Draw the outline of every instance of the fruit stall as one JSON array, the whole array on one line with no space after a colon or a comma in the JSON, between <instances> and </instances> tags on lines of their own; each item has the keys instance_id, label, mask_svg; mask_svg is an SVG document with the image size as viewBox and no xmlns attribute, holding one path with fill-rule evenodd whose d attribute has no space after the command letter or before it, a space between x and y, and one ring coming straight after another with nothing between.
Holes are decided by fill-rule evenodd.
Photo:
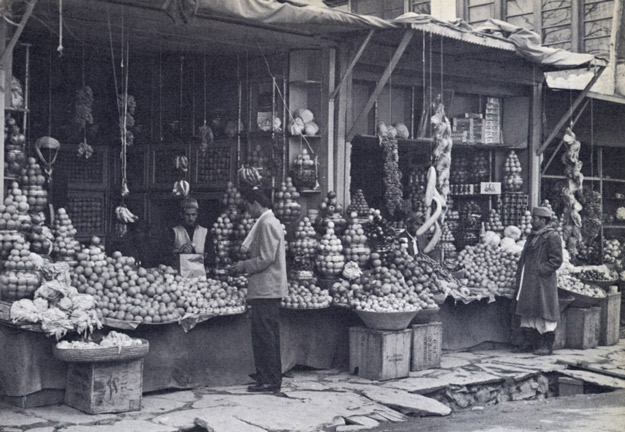
<instances>
[{"instance_id":1,"label":"fruit stall","mask_svg":"<svg viewBox=\"0 0 625 432\"><path fill-rule=\"evenodd\" d=\"M255 221L242 207L240 187L253 184L270 194L287 239L288 295L281 303L282 367L352 368L352 338L374 336L356 334L351 328L399 332L406 343L411 323L442 330L435 339L439 348L459 349L485 342L511 342L509 310L514 291L516 263L529 229L528 210L538 197L534 149L541 140L536 128L540 80L531 63L518 57L511 44L492 37L491 46L478 48L476 36L429 20L421 33L416 26L327 11L327 36L319 37L304 6L294 11L287 1L278 9L303 26L299 32L250 25L248 16L229 22L204 18L202 37L192 34L186 10L169 9L170 16L144 5L92 3L93 11L69 0L64 11L51 14L88 38L89 46L58 40L58 51L50 49L49 29L36 21L27 26L10 60L15 79L5 95L4 197L0 209L0 346L0 397L23 406L67 401L66 385L77 370L70 353L104 353L113 344L130 353L125 367L142 369L141 391L243 383L254 369L245 299L247 278L228 276L228 265L246 257L239 248ZM173 266L164 234L178 224L180 200L189 195L199 199L201 224L210 230L206 278L183 278ZM613 268L579 266L572 255L562 273L562 288L578 296L577 302L600 305L608 295L596 282L612 282ZM425 240L422 252L413 257L402 240L403 218L411 211L423 218L418 234ZM495 53L502 56L498 65L507 71L488 84L469 72ZM159 25L173 34L157 43L125 32L129 17L142 18L138 34L153 34ZM375 31L369 29L393 29L373 38L373 46L399 46L390 64L384 50L365 50ZM475 56L462 69L442 65L457 64L456 56L470 47ZM407 46L421 62L397 61ZM242 31L232 43L221 40L234 26ZM101 17L86 27L84 13ZM441 79L434 84L433 67ZM387 67L380 82L376 73Z\"/></svg>"}]
</instances>

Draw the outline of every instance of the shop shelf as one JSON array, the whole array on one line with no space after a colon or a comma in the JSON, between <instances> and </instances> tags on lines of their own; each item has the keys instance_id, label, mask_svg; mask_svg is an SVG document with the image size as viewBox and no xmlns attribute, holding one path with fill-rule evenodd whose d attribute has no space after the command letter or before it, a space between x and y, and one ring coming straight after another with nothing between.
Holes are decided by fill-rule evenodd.
<instances>
[{"instance_id":1,"label":"shop shelf","mask_svg":"<svg viewBox=\"0 0 625 432\"><path fill-rule=\"evenodd\" d=\"M317 80L294 80L289 82L290 85L299 85L314 86L321 85L323 81Z\"/></svg>"},{"instance_id":2,"label":"shop shelf","mask_svg":"<svg viewBox=\"0 0 625 432\"><path fill-rule=\"evenodd\" d=\"M555 179L562 180L567 179L567 177L563 175L550 175L546 174L541 176L544 179ZM584 180L587 181L601 181L602 179L598 177L585 177ZM608 179L603 179L604 182ZM625 180L622 181L625 182Z\"/></svg>"}]
</instances>

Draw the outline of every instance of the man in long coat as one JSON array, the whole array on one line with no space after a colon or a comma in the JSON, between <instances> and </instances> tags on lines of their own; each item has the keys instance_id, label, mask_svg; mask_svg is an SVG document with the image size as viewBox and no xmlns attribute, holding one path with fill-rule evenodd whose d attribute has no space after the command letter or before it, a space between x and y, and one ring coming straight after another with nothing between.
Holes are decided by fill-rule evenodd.
<instances>
[{"instance_id":1,"label":"man in long coat","mask_svg":"<svg viewBox=\"0 0 625 432\"><path fill-rule=\"evenodd\" d=\"M559 309L556 272L563 262L562 242L560 236L550 224L552 216L551 210L545 207L535 207L532 211L532 231L527 239L518 264L516 279L518 288L516 313L521 319L521 326L525 339L533 342L535 355L546 355L551 354L557 325L559 320Z\"/></svg>"}]
</instances>

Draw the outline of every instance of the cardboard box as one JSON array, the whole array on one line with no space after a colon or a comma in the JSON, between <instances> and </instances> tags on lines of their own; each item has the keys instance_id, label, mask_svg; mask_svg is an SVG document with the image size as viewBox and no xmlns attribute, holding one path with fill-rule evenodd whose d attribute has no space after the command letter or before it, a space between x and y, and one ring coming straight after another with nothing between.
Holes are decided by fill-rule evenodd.
<instances>
[{"instance_id":1,"label":"cardboard box","mask_svg":"<svg viewBox=\"0 0 625 432\"><path fill-rule=\"evenodd\" d=\"M357 372L358 376L369 379L378 380L385 380L405 377L409 376L410 363L412 330L390 331L370 329L363 327L350 327L349 332L349 349L350 355L349 368L351 373Z\"/></svg>"}]
</instances>

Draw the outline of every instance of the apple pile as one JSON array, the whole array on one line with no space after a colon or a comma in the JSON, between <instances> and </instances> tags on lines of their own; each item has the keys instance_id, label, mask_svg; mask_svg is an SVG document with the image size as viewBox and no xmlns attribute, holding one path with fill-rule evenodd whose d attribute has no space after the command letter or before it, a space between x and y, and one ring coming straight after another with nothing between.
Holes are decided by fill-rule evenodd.
<instances>
[{"instance_id":1,"label":"apple pile","mask_svg":"<svg viewBox=\"0 0 625 432\"><path fill-rule=\"evenodd\" d=\"M26 231L30 230L31 220L27 213L29 209L27 198L22 192L17 182L12 182L10 187L7 192L3 205L0 205L0 231L13 231L15 230Z\"/></svg>"},{"instance_id":2,"label":"apple pile","mask_svg":"<svg viewBox=\"0 0 625 432\"><path fill-rule=\"evenodd\" d=\"M615 263L621 258L622 254L621 244L618 239L605 239L604 242L603 247L604 263L611 264Z\"/></svg>"},{"instance_id":3,"label":"apple pile","mask_svg":"<svg viewBox=\"0 0 625 432\"><path fill-rule=\"evenodd\" d=\"M234 228L229 216L225 213L217 218L211 229L213 235L212 239L215 251L217 267L225 267L230 264L231 260L229 255Z\"/></svg>"},{"instance_id":4,"label":"apple pile","mask_svg":"<svg viewBox=\"0 0 625 432\"><path fill-rule=\"evenodd\" d=\"M521 170L522 172L521 164L517 155L514 151L510 151L506 159L504 167L504 172L503 185L505 190L514 192L521 191L523 184L523 180L521 176Z\"/></svg>"},{"instance_id":5,"label":"apple pile","mask_svg":"<svg viewBox=\"0 0 625 432\"><path fill-rule=\"evenodd\" d=\"M16 236L7 259L4 263L4 271L0 276L0 298L11 301L26 298L32 298L36 290L40 285L41 279L29 250L29 245L21 234L15 234Z\"/></svg>"},{"instance_id":6,"label":"apple pile","mask_svg":"<svg viewBox=\"0 0 625 432\"><path fill-rule=\"evenodd\" d=\"M254 224L256 220L246 211L242 213L234 231L232 238L231 251L231 258L235 260L243 260L249 258L249 252L244 252L241 250L241 246Z\"/></svg>"},{"instance_id":7,"label":"apple pile","mask_svg":"<svg viewBox=\"0 0 625 432\"><path fill-rule=\"evenodd\" d=\"M27 161L27 165L21 172L20 182L26 196L29 207L29 211L32 213L45 211L45 209L48 203L47 196L47 192L43 188L46 181L41 168L34 157L29 157Z\"/></svg>"},{"instance_id":8,"label":"apple pile","mask_svg":"<svg viewBox=\"0 0 625 432\"><path fill-rule=\"evenodd\" d=\"M559 270L557 272L557 284L559 289L572 292L589 297L598 298L605 298L607 295L605 291L598 286L585 283L581 281L566 270Z\"/></svg>"},{"instance_id":9,"label":"apple pile","mask_svg":"<svg viewBox=\"0 0 625 432\"><path fill-rule=\"evenodd\" d=\"M447 222L444 222L442 229L441 245L441 249L442 249L446 256L454 257L457 252L456 248L454 244L455 240L454 236Z\"/></svg>"},{"instance_id":10,"label":"apple pile","mask_svg":"<svg viewBox=\"0 0 625 432\"><path fill-rule=\"evenodd\" d=\"M528 210L526 210L521 218L520 227L522 233L522 237L525 237L531 233L532 229L531 221L532 219L531 212Z\"/></svg>"},{"instance_id":11,"label":"apple pile","mask_svg":"<svg viewBox=\"0 0 625 432\"><path fill-rule=\"evenodd\" d=\"M309 218L305 216L297 225L294 235L295 240L291 242L289 250L290 254L292 267L296 270L312 270L314 265L314 260L318 246L318 242L316 238L316 233Z\"/></svg>"},{"instance_id":12,"label":"apple pile","mask_svg":"<svg viewBox=\"0 0 625 432\"><path fill-rule=\"evenodd\" d=\"M342 278L333 283L329 291L335 305L351 307L351 301L352 293L363 289L362 285L360 282L360 277L352 281Z\"/></svg>"},{"instance_id":13,"label":"apple pile","mask_svg":"<svg viewBox=\"0 0 625 432\"><path fill-rule=\"evenodd\" d=\"M22 163L23 165L25 158L24 151L24 146L26 139L15 119L9 115L6 120L5 125L5 160L4 165L6 174L16 176L20 174Z\"/></svg>"},{"instance_id":14,"label":"apple pile","mask_svg":"<svg viewBox=\"0 0 625 432\"><path fill-rule=\"evenodd\" d=\"M298 280L289 281L287 297L283 298L281 302L282 307L293 309L318 309L327 307L332 303L332 298L328 291L319 287L315 278L310 279Z\"/></svg>"},{"instance_id":15,"label":"apple pile","mask_svg":"<svg viewBox=\"0 0 625 432\"><path fill-rule=\"evenodd\" d=\"M513 297L515 290L515 281L516 271L520 253L515 251L505 250L498 246L492 246L481 243L474 246L468 246L459 253L458 262L463 274L462 282L469 288L486 288L497 295L505 297Z\"/></svg>"},{"instance_id":16,"label":"apple pile","mask_svg":"<svg viewBox=\"0 0 625 432\"><path fill-rule=\"evenodd\" d=\"M340 241L333 230L335 226L333 222L328 222L326 232L319 242L318 248L318 252L315 263L318 272L322 275L330 278L335 277L341 273L345 264L345 258L342 253L343 248Z\"/></svg>"},{"instance_id":17,"label":"apple pile","mask_svg":"<svg viewBox=\"0 0 625 432\"><path fill-rule=\"evenodd\" d=\"M362 285L362 290L353 290L350 303L353 308L357 310L373 311L378 312L391 312L416 311L421 309L421 301L414 291L409 288L400 272L380 265L376 266L373 269L365 273L361 279Z\"/></svg>"},{"instance_id":18,"label":"apple pile","mask_svg":"<svg viewBox=\"0 0 625 432\"><path fill-rule=\"evenodd\" d=\"M367 218L370 212L370 208L365 199L362 189L357 189L354 195L351 200L351 202L347 210L349 214L357 213L357 217L362 218Z\"/></svg>"},{"instance_id":19,"label":"apple pile","mask_svg":"<svg viewBox=\"0 0 625 432\"><path fill-rule=\"evenodd\" d=\"M31 214L32 226L30 232L26 232L27 238L31 245L31 250L36 253L44 255L49 255L53 249L54 236L49 227L44 224L45 217L42 212L37 214Z\"/></svg>"},{"instance_id":20,"label":"apple pile","mask_svg":"<svg viewBox=\"0 0 625 432\"><path fill-rule=\"evenodd\" d=\"M300 197L300 196L293 184L291 178L287 176L286 182L282 182L279 190L275 194L275 200L274 207L276 215L281 222L288 223L295 221L301 216L301 204L297 201Z\"/></svg>"},{"instance_id":21,"label":"apple pile","mask_svg":"<svg viewBox=\"0 0 625 432\"><path fill-rule=\"evenodd\" d=\"M242 201L241 199L241 195L239 191L233 182L229 181L226 186L226 189L222 201L223 206L227 208L237 208L241 205Z\"/></svg>"},{"instance_id":22,"label":"apple pile","mask_svg":"<svg viewBox=\"0 0 625 432\"><path fill-rule=\"evenodd\" d=\"M374 208L371 212L367 223L363 224L363 230L365 235L370 242L374 250L385 249L391 245L395 238L395 233L393 228L389 222L382 217L380 210Z\"/></svg>"},{"instance_id":23,"label":"apple pile","mask_svg":"<svg viewBox=\"0 0 625 432\"><path fill-rule=\"evenodd\" d=\"M317 174L314 161L306 149L302 149L302 152L296 156L293 162L292 174L294 182L298 187L312 189L317 186Z\"/></svg>"},{"instance_id":24,"label":"apple pile","mask_svg":"<svg viewBox=\"0 0 625 432\"><path fill-rule=\"evenodd\" d=\"M4 260L4 259L8 258L15 244L19 242L23 239L23 234L13 231L9 232L4 232L0 232L0 259Z\"/></svg>"},{"instance_id":25,"label":"apple pile","mask_svg":"<svg viewBox=\"0 0 625 432\"><path fill-rule=\"evenodd\" d=\"M76 231L69 216L64 208L59 208L56 213L56 216L54 222L54 239L53 252L57 259L62 260L73 260L80 249L80 243L75 239Z\"/></svg>"},{"instance_id":26,"label":"apple pile","mask_svg":"<svg viewBox=\"0 0 625 432\"><path fill-rule=\"evenodd\" d=\"M336 193L332 191L330 191L320 204L319 210L319 215L314 222L315 229L319 235L324 235L328 222L332 222L334 225L334 229L337 235L341 236L347 224L342 215L343 207L338 201Z\"/></svg>"},{"instance_id":27,"label":"apple pile","mask_svg":"<svg viewBox=\"0 0 625 432\"><path fill-rule=\"evenodd\" d=\"M499 214L496 209L490 209L488 220L486 221L485 228L488 231L501 232L505 229L501 221Z\"/></svg>"},{"instance_id":28,"label":"apple pile","mask_svg":"<svg viewBox=\"0 0 625 432\"><path fill-rule=\"evenodd\" d=\"M360 267L364 267L370 258L371 249L366 244L367 238L364 233L362 226L357 219L358 214L356 212L352 212L350 216L352 218L346 229L342 238L343 248L344 255L348 261L353 261L359 264Z\"/></svg>"}]
</instances>

